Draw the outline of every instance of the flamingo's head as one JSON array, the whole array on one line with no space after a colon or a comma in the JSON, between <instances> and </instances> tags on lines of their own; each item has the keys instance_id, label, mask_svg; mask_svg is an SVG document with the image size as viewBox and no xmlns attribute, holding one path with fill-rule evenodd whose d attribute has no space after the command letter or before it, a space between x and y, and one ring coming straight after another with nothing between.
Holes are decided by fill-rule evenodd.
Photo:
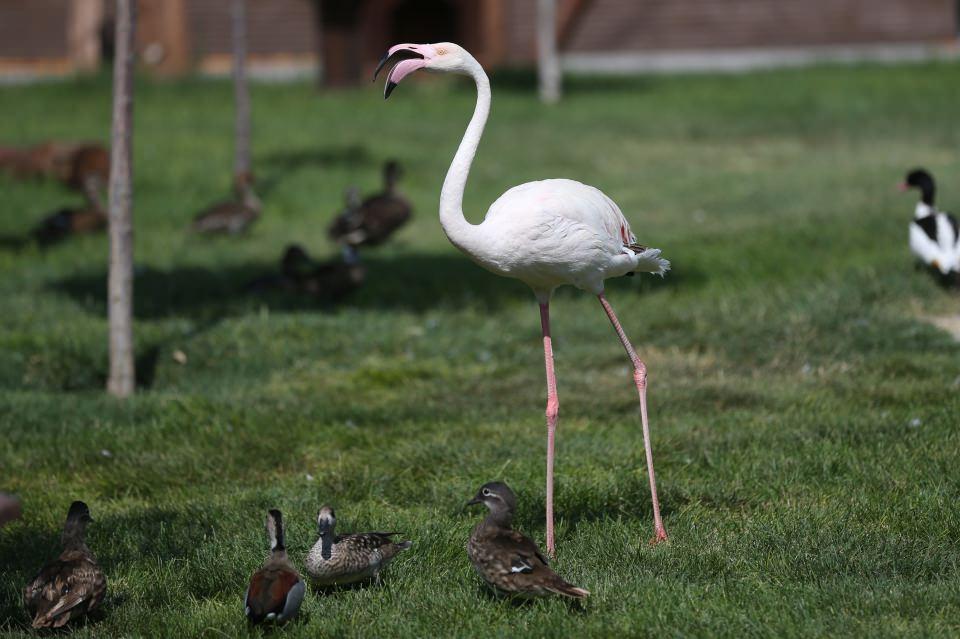
<instances>
[{"instance_id":1,"label":"flamingo's head","mask_svg":"<svg viewBox=\"0 0 960 639\"><path fill-rule=\"evenodd\" d=\"M374 74L374 80L385 66L392 65L387 77L383 98L387 99L402 79L420 69L434 72L453 73L466 71L472 56L457 44L444 42L432 44L413 44L407 43L395 45L390 48L379 64Z\"/></svg>"}]
</instances>

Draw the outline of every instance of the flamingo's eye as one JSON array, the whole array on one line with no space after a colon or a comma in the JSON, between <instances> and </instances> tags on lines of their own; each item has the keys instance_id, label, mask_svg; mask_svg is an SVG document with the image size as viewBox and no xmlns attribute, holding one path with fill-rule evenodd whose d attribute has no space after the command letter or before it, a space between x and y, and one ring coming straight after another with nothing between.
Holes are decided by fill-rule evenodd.
<instances>
[{"instance_id":1,"label":"flamingo's eye","mask_svg":"<svg viewBox=\"0 0 960 639\"><path fill-rule=\"evenodd\" d=\"M446 49L441 47L436 49L436 53L439 55L445 55L446 53Z\"/></svg>"}]
</instances>

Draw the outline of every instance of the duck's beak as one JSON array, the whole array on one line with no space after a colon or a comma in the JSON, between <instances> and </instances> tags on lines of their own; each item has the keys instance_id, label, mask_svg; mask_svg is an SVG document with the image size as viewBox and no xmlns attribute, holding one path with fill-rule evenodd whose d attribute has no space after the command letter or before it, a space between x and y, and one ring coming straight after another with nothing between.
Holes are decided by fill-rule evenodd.
<instances>
[{"instance_id":1,"label":"duck's beak","mask_svg":"<svg viewBox=\"0 0 960 639\"><path fill-rule=\"evenodd\" d=\"M897 189L902 192L909 190L910 186L906 183L899 183Z\"/></svg>"}]
</instances>

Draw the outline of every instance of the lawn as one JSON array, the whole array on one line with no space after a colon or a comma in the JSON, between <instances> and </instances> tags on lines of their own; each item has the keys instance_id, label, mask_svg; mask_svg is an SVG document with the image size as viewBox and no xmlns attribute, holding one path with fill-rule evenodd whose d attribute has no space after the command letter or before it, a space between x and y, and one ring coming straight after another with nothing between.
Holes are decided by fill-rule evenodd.
<instances>
[{"instance_id":1,"label":"lawn","mask_svg":"<svg viewBox=\"0 0 960 639\"><path fill-rule=\"evenodd\" d=\"M620 204L642 242L661 248L675 266L664 280L645 277L610 282L608 296L648 365L653 445L669 543L654 547L636 395L623 351L595 299L572 289L560 290L552 307L561 409L557 468L558 572L593 593L582 609L554 599L519 605L489 597L470 566L463 546L480 513L462 507L484 481L505 479L521 496L517 526L543 543L545 385L536 304L524 285L487 274L447 244L435 215L440 185L474 103L471 86L444 80L401 86L385 104L379 86L320 93L307 84L254 86L254 162L266 204L264 216L247 237L199 239L185 229L198 208L226 193L231 163L231 86L214 81L141 82L136 104L136 337L142 389L126 403L106 398L105 237L80 238L49 250L0 248L0 487L23 497L25 518L0 530L0 630L10 637L30 635L19 597L22 586L57 549L59 530L71 499L87 500L95 520L88 539L109 577L109 595L102 618L74 628L77 637L232 637L250 635L240 605L248 577L266 555L264 513L278 506L288 521L288 547L298 565L314 540L317 508L335 504L341 530L400 529L415 545L388 569L381 585L308 595L299 620L281 631L289 637L442 636L956 636L960 631L960 344L923 318L958 313L960 298L912 266L905 236L915 197L893 189L908 168L923 164L941 179L943 206L960 208L960 133L956 102L960 64L831 67L729 76L652 77L628 80L572 80L560 106L540 106L524 75L495 80L493 110L464 201L468 217L477 220L502 190L529 179L568 176L600 187ZM324 233L349 184L376 190L382 160L400 158L417 217L391 244L369 253L366 286L335 307L289 296L245 294L244 283L275 268L284 244L296 240L321 257L335 254ZM0 89L0 139L13 144L51 138L108 138L110 98L107 77ZM0 236L23 235L40 215L76 198L53 184L18 183L1 176Z\"/></svg>"}]
</instances>

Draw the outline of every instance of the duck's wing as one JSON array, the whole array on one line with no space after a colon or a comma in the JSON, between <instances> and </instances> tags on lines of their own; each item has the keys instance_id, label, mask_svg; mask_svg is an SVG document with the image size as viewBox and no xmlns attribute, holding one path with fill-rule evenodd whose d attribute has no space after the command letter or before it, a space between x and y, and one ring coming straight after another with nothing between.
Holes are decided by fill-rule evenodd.
<instances>
[{"instance_id":1,"label":"duck's wing","mask_svg":"<svg viewBox=\"0 0 960 639\"><path fill-rule=\"evenodd\" d=\"M530 593L542 595L552 593L574 598L585 598L590 593L567 582L551 569L546 558L533 541L520 533L512 530L502 530L488 540L488 552L494 560L494 566L500 577L494 580L495 584L509 591Z\"/></svg>"},{"instance_id":2,"label":"duck's wing","mask_svg":"<svg viewBox=\"0 0 960 639\"><path fill-rule=\"evenodd\" d=\"M940 243L937 216L933 214L920 218L913 219L909 227L909 242L911 251L919 260L944 272L948 272L951 259L950 251L945 251Z\"/></svg>"},{"instance_id":3,"label":"duck's wing","mask_svg":"<svg viewBox=\"0 0 960 639\"><path fill-rule=\"evenodd\" d=\"M102 600L106 589L106 579L100 567L87 555L79 551L66 551L55 561L48 564L25 590L25 599L28 607L35 615L33 622L33 627L60 627L75 616L91 610L98 606Z\"/></svg>"},{"instance_id":4,"label":"duck's wing","mask_svg":"<svg viewBox=\"0 0 960 639\"><path fill-rule=\"evenodd\" d=\"M391 537L400 534L399 532L366 532L360 533L345 534L338 536L334 543L345 543L362 550L372 550L380 548L386 545L394 543Z\"/></svg>"},{"instance_id":5,"label":"duck's wing","mask_svg":"<svg viewBox=\"0 0 960 639\"><path fill-rule=\"evenodd\" d=\"M298 580L289 590L284 607L278 618L281 622L293 618L298 612L304 598L306 587L304 581Z\"/></svg>"}]
</instances>

